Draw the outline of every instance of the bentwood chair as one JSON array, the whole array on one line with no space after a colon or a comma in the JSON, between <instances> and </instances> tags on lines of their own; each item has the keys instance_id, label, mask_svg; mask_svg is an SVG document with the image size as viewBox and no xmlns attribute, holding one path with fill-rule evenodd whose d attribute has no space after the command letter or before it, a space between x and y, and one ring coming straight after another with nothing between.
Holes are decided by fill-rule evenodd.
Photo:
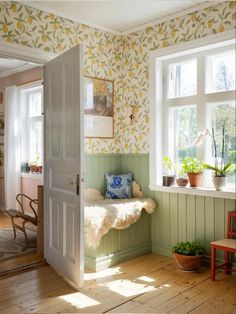
<instances>
[{"instance_id":1,"label":"bentwood chair","mask_svg":"<svg viewBox=\"0 0 236 314\"><path fill-rule=\"evenodd\" d=\"M232 239L231 237L236 237L236 231L232 231L236 228L236 211L232 211L228 213L227 228L227 232L226 239L219 240L217 241L211 242L211 278L214 282L216 273L216 269L220 268L224 269L226 274L230 274L232 271L236 272L236 270L232 269L230 265L230 254L232 253L236 253L236 239ZM216 267L215 258L216 253L216 249L224 251L224 263Z\"/></svg>"},{"instance_id":2,"label":"bentwood chair","mask_svg":"<svg viewBox=\"0 0 236 314\"><path fill-rule=\"evenodd\" d=\"M24 233L26 244L27 246L28 244L28 239L26 229L26 224L29 223L33 224L33 225L37 226L37 215L36 208L38 204L38 202L36 199L32 199L28 196L24 194L17 194L16 199L19 205L20 209L21 210L13 209L9 209L6 211L10 218L11 218L14 235L14 238L16 238L16 229L17 229ZM27 204L27 208L28 209L24 208L23 204ZM32 215L29 214L29 209L32 213Z\"/></svg>"}]
</instances>

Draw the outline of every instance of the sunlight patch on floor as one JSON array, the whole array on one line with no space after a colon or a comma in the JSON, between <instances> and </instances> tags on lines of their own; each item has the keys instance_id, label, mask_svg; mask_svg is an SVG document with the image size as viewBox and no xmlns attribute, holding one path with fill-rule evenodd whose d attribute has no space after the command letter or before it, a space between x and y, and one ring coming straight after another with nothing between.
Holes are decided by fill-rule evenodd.
<instances>
[{"instance_id":1,"label":"sunlight patch on floor","mask_svg":"<svg viewBox=\"0 0 236 314\"><path fill-rule=\"evenodd\" d=\"M141 284L135 283L129 280L116 280L108 283L100 284L100 286L104 286L108 288L112 291L117 293L125 297L129 297L141 294L152 291L156 290L157 289L153 286L148 286L144 284Z\"/></svg>"},{"instance_id":2,"label":"sunlight patch on floor","mask_svg":"<svg viewBox=\"0 0 236 314\"><path fill-rule=\"evenodd\" d=\"M145 276L140 276L142 277L138 277L137 279L142 281L150 283L150 282L154 282L155 280L149 277Z\"/></svg>"},{"instance_id":3,"label":"sunlight patch on floor","mask_svg":"<svg viewBox=\"0 0 236 314\"><path fill-rule=\"evenodd\" d=\"M111 276L118 274L121 274L120 267L115 267L117 268L109 268L99 272L87 273L84 274L84 279L85 281L94 280Z\"/></svg>"},{"instance_id":4,"label":"sunlight patch on floor","mask_svg":"<svg viewBox=\"0 0 236 314\"><path fill-rule=\"evenodd\" d=\"M76 308L81 309L87 307L95 306L100 304L101 303L79 292L75 292L77 293L73 293L61 296L59 298L67 302L73 306L78 307Z\"/></svg>"}]
</instances>

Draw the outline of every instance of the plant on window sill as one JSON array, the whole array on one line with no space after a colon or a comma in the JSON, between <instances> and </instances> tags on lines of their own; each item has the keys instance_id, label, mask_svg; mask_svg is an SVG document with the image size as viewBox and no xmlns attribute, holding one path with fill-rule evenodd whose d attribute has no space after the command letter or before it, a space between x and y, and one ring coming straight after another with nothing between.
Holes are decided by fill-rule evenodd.
<instances>
[{"instance_id":1,"label":"plant on window sill","mask_svg":"<svg viewBox=\"0 0 236 314\"><path fill-rule=\"evenodd\" d=\"M189 179L190 186L193 187L198 187L201 185L203 174L204 167L204 163L200 160L196 158L195 158L188 157L184 158L182 162L182 166L184 170L187 174Z\"/></svg>"},{"instance_id":2,"label":"plant on window sill","mask_svg":"<svg viewBox=\"0 0 236 314\"><path fill-rule=\"evenodd\" d=\"M173 163L171 159L172 158L165 156L167 157L163 157L164 172L163 179L163 186L170 186L174 184L174 180L175 176L173 174Z\"/></svg>"},{"instance_id":3,"label":"plant on window sill","mask_svg":"<svg viewBox=\"0 0 236 314\"><path fill-rule=\"evenodd\" d=\"M207 136L208 135L212 136L214 152L214 160L215 164L214 166L207 164L204 165L205 168L209 170L213 170L214 172L214 177L213 181L215 188L217 191L221 191L224 187L226 183L226 178L227 174L233 171L233 165L231 162L225 163L225 126L223 126L222 131L222 137L221 154L220 161L218 160L217 153L217 148L214 128L212 128L212 135L208 132Z\"/></svg>"}]
</instances>

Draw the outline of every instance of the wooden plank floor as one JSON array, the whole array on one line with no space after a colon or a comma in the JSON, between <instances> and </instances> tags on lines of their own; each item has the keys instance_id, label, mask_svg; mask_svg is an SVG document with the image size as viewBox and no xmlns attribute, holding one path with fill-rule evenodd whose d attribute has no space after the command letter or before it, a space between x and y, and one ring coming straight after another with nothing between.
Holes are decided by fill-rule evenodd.
<instances>
[{"instance_id":1,"label":"wooden plank floor","mask_svg":"<svg viewBox=\"0 0 236 314\"><path fill-rule=\"evenodd\" d=\"M35 265L43 261L43 257L39 254L38 255L35 249L35 252L28 253L23 255L17 256L7 260L3 261L0 262L0 275L12 272L17 271L21 268L22 268ZM12 225L11 220L7 214L5 213L0 212L0 228L12 228Z\"/></svg>"},{"instance_id":2,"label":"wooden plank floor","mask_svg":"<svg viewBox=\"0 0 236 314\"><path fill-rule=\"evenodd\" d=\"M210 281L210 270L203 267L199 273L186 274L177 270L172 259L153 254L149 254L112 267L107 270L96 273L86 272L85 277L85 285L79 292L72 288L54 271L48 266L9 277L0 279L0 313L145 313L205 313L235 313L235 276L219 273L215 282Z\"/></svg>"}]
</instances>

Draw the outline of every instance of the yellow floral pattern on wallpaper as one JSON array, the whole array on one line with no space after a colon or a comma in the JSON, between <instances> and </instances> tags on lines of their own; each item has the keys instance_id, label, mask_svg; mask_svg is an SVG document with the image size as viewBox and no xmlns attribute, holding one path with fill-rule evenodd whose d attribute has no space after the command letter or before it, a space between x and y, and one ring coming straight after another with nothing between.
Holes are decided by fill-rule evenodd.
<instances>
[{"instance_id":1,"label":"yellow floral pattern on wallpaper","mask_svg":"<svg viewBox=\"0 0 236 314\"><path fill-rule=\"evenodd\" d=\"M8 42L58 53L65 51L80 43L84 43L84 75L94 76L114 80L114 107L115 112L114 139L87 139L85 143L86 153L149 153L149 102L148 98L149 72L149 52L153 50L224 31L235 27L235 13L236 1L227 1L193 13L165 22L125 36L116 35L81 24L14 2L0 2L0 37ZM129 116L133 105L134 120L131 124Z\"/></svg>"}]
</instances>

